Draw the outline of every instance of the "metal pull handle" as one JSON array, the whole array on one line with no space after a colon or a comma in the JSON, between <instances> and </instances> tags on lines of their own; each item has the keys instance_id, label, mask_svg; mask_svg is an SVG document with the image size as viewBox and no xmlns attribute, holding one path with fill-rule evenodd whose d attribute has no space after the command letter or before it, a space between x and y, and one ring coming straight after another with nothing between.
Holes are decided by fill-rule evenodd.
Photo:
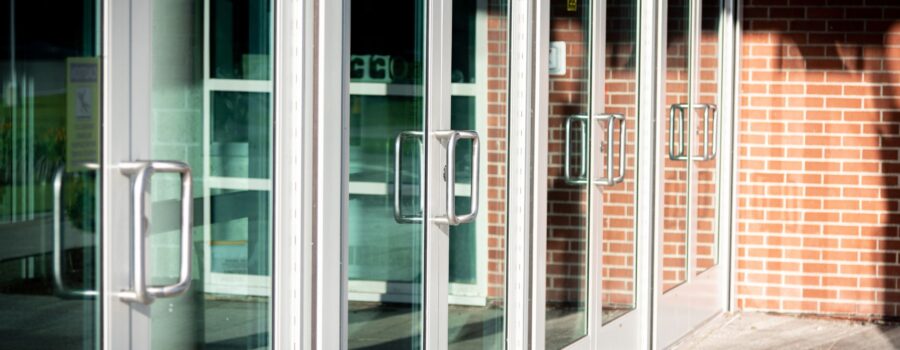
<instances>
[{"instance_id":1,"label":"metal pull handle","mask_svg":"<svg viewBox=\"0 0 900 350\"><path fill-rule=\"evenodd\" d=\"M689 159L687 154L688 148L686 142L685 132L686 122L685 117L689 108L689 104L674 104L670 107L669 114L669 157L671 160L682 161ZM680 140L676 144L676 130L678 131ZM678 122L678 128L676 129L676 119Z\"/></svg>"},{"instance_id":2,"label":"metal pull handle","mask_svg":"<svg viewBox=\"0 0 900 350\"><path fill-rule=\"evenodd\" d=\"M589 117L585 115L574 115L567 117L565 124L564 167L564 179L567 183L575 185L587 184L587 176L588 166L587 161L588 157L587 150L590 142L588 133L589 127ZM572 153L571 155L572 141L571 139L572 125L577 122L582 123L582 135L580 159L580 165L579 174L572 176L571 163Z\"/></svg>"},{"instance_id":3,"label":"metal pull handle","mask_svg":"<svg viewBox=\"0 0 900 350\"><path fill-rule=\"evenodd\" d=\"M120 168L123 174L133 177L132 192L133 256L132 291L124 291L119 295L125 301L149 304L156 298L174 297L184 292L191 286L191 260L192 256L191 241L193 210L192 185L192 176L190 166L186 163L174 161L142 161L138 162L120 164ZM146 250L146 242L149 232L149 224L145 216L146 195L152 177L156 172L165 173L178 173L181 177L181 185L180 270L178 282L170 285L156 286L147 285Z\"/></svg>"},{"instance_id":4,"label":"metal pull handle","mask_svg":"<svg viewBox=\"0 0 900 350\"><path fill-rule=\"evenodd\" d=\"M402 212L401 199L401 182L402 178L401 174L402 164L402 147L403 141L407 138L417 137L421 143L423 133L418 131L405 131L398 134L395 139L394 154L394 217L396 222L401 224L422 222L422 217L414 216L408 216Z\"/></svg>"},{"instance_id":5,"label":"metal pull handle","mask_svg":"<svg viewBox=\"0 0 900 350\"><path fill-rule=\"evenodd\" d=\"M447 150L447 165L445 174L447 186L447 216L436 220L453 226L474 222L478 213L479 180L480 168L479 135L474 131L446 131L435 134L439 138L446 138L448 143ZM458 142L463 139L467 139L472 140L472 152L471 185L470 212L462 215L457 215L455 211L456 166L455 161Z\"/></svg>"},{"instance_id":6,"label":"metal pull handle","mask_svg":"<svg viewBox=\"0 0 900 350\"><path fill-rule=\"evenodd\" d=\"M593 117L594 120L607 123L606 158L606 162L605 176L594 180L594 185L608 186L612 186L624 181L625 176L626 164L625 160L626 154L626 122L623 114L601 114ZM615 134L615 126L617 120L619 127L619 159L618 172L615 171L613 146Z\"/></svg>"},{"instance_id":7,"label":"metal pull handle","mask_svg":"<svg viewBox=\"0 0 900 350\"><path fill-rule=\"evenodd\" d=\"M673 104L670 108L669 117L670 121L669 134L669 159L681 161L690 159L687 153L688 148L685 136L686 134L685 129L688 123L686 120L687 116L694 110L703 110L703 151L702 155L696 155L691 158L695 161L708 161L716 158L718 145L714 138L719 134L718 129L717 106L714 104L696 104L692 105L684 104ZM677 131L681 142L676 143L676 130ZM678 122L678 128L675 127L676 119Z\"/></svg>"},{"instance_id":8,"label":"metal pull handle","mask_svg":"<svg viewBox=\"0 0 900 350\"><path fill-rule=\"evenodd\" d=\"M70 289L66 286L62 276L64 243L62 237L63 232L62 223L63 218L62 189L63 182L66 166L62 164L56 171L53 178L53 233L52 268L54 292L57 296L66 299L88 299L98 296L97 290L84 290ZM87 163L80 166L86 169L92 171L99 169L99 165L95 163Z\"/></svg>"},{"instance_id":9,"label":"metal pull handle","mask_svg":"<svg viewBox=\"0 0 900 350\"><path fill-rule=\"evenodd\" d=\"M703 156L694 159L696 160L707 161L715 159L717 154L718 143L715 139L719 133L718 127L720 123L718 122L717 113L717 106L714 104L704 104L700 107L704 109L704 149ZM710 136L711 130L712 128L712 136Z\"/></svg>"}]
</instances>

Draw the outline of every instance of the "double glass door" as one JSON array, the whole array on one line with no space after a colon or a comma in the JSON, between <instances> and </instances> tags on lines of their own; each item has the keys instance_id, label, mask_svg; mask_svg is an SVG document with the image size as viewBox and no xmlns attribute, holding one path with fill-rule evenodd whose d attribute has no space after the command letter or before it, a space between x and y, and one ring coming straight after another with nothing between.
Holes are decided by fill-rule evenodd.
<instances>
[{"instance_id":1,"label":"double glass door","mask_svg":"<svg viewBox=\"0 0 900 350\"><path fill-rule=\"evenodd\" d=\"M0 81L3 93L0 112L0 247L0 311L6 316L0 327L0 348L135 349L271 349L273 336L273 182L274 0L92 0L57 2L50 11L44 3L10 0L0 10L5 25L0 26Z\"/></svg>"},{"instance_id":2,"label":"double glass door","mask_svg":"<svg viewBox=\"0 0 900 350\"><path fill-rule=\"evenodd\" d=\"M720 262L723 233L719 199L722 167L719 160L722 141L722 126L725 121L722 111L724 52L725 37L722 33L725 0L669 0L666 7L661 9L666 15L662 24L666 34L661 48L663 56L661 81L663 97L658 112L660 124L657 132L660 158L658 207L661 217L657 245L655 267L660 273L656 276L657 320L657 345L668 346L724 309L729 268Z\"/></svg>"},{"instance_id":3,"label":"double glass door","mask_svg":"<svg viewBox=\"0 0 900 350\"><path fill-rule=\"evenodd\" d=\"M506 229L508 44L507 0L464 0L444 1L406 0L390 3L353 0L343 16L349 23L348 79L349 102L346 123L348 159L344 174L348 182L346 199L347 233L344 245L347 266L344 296L347 326L341 333L349 349L502 349L505 343L506 287Z\"/></svg>"},{"instance_id":4,"label":"double glass door","mask_svg":"<svg viewBox=\"0 0 900 350\"><path fill-rule=\"evenodd\" d=\"M636 131L653 119L638 113L640 104L652 103L652 95L643 92L639 78L642 71L640 40L640 2L635 0L609 0L605 1L550 1L550 33L549 101L547 146L546 260L544 281L534 281L544 285L542 340L545 349L609 349L640 348L645 337L648 303L640 291L646 289L644 270L639 269L649 257L638 232L648 227L638 223L638 213L648 209L637 205L638 184L649 182L638 177L639 160L652 156L642 144L648 140Z\"/></svg>"}]
</instances>

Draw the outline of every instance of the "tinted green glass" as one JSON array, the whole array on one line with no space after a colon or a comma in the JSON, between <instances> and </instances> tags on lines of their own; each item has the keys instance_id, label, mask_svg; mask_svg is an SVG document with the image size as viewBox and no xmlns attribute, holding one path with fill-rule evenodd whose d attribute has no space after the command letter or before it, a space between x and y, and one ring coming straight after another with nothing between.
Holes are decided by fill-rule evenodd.
<instances>
[{"instance_id":1,"label":"tinted green glass","mask_svg":"<svg viewBox=\"0 0 900 350\"><path fill-rule=\"evenodd\" d=\"M151 159L183 161L192 167L194 212L192 278L190 290L177 297L156 300L151 306L151 349L263 349L271 347L272 272L272 172L273 92L271 47L273 38L272 2L265 0L156 0L153 5L152 24ZM179 178L170 174L156 174L152 179L152 223L148 246L148 267L153 284L173 283L179 272Z\"/></svg>"},{"instance_id":2,"label":"tinted green glass","mask_svg":"<svg viewBox=\"0 0 900 350\"><path fill-rule=\"evenodd\" d=\"M269 173L271 130L270 96L268 93L252 92L214 91L210 94L211 103L210 126L210 169L213 176L240 178L269 178Z\"/></svg>"},{"instance_id":3,"label":"tinted green glass","mask_svg":"<svg viewBox=\"0 0 900 350\"><path fill-rule=\"evenodd\" d=\"M451 129L475 131L480 135L479 152L473 155L473 141L459 140L455 162L456 167L455 210L458 215L471 212L473 203L478 203L478 215L473 222L450 227L449 250L448 340L450 349L503 349L505 342L506 273L507 151L508 42L508 2L504 0L455 0L453 4L451 82ZM479 180L479 193L473 198L473 175ZM473 162L479 159L480 169L474 174Z\"/></svg>"},{"instance_id":4,"label":"tinted green glass","mask_svg":"<svg viewBox=\"0 0 900 350\"><path fill-rule=\"evenodd\" d=\"M94 349L99 346L100 302L97 293L100 277L99 241L100 176L97 168L100 146L101 80L99 2L85 0L53 2L51 12L46 2L7 1L0 5L0 121L0 315L0 349Z\"/></svg>"},{"instance_id":5,"label":"tinted green glass","mask_svg":"<svg viewBox=\"0 0 900 350\"><path fill-rule=\"evenodd\" d=\"M240 79L263 80L270 79L271 41L270 29L272 4L270 0L209 0L209 17L211 32L209 39L210 51L210 75L217 79Z\"/></svg>"},{"instance_id":6,"label":"tinted green glass","mask_svg":"<svg viewBox=\"0 0 900 350\"><path fill-rule=\"evenodd\" d=\"M389 3L357 0L351 2L350 85L348 242L348 289L349 315L348 344L351 349L421 349L423 290L424 243L422 187L424 108L424 0L406 0Z\"/></svg>"}]
</instances>

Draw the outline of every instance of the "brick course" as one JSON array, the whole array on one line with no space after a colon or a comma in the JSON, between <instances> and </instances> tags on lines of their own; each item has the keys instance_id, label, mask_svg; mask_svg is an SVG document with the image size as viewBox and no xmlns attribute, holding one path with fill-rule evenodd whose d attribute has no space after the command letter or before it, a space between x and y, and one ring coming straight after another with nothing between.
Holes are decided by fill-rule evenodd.
<instances>
[{"instance_id":1,"label":"brick course","mask_svg":"<svg viewBox=\"0 0 900 350\"><path fill-rule=\"evenodd\" d=\"M900 94L900 7L900 2L871 0L785 1L745 0L741 53L741 97L740 106L736 278L737 305L740 309L864 318L897 318L900 294L897 283L900 272L898 228L900 224L898 177L900 173Z\"/></svg>"}]
</instances>

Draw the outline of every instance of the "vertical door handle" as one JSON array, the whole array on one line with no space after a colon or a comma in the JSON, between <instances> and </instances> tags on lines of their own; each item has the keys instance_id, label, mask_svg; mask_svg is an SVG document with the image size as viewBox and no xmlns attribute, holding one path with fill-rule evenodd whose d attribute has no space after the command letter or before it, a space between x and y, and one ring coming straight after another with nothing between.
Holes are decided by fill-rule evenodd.
<instances>
[{"instance_id":1,"label":"vertical door handle","mask_svg":"<svg viewBox=\"0 0 900 350\"><path fill-rule=\"evenodd\" d=\"M57 168L53 178L53 227L52 268L54 292L57 296L67 299L87 299L96 297L98 291L86 289L79 290L69 289L65 284L62 271L64 262L63 261L64 243L62 238L63 232L63 217L62 188L66 165L63 165ZM99 165L95 163L87 163L80 166L92 171L99 169Z\"/></svg>"},{"instance_id":2,"label":"vertical door handle","mask_svg":"<svg viewBox=\"0 0 900 350\"><path fill-rule=\"evenodd\" d=\"M717 154L718 142L714 141L719 134L719 124L717 116L717 105L713 104L703 104L698 107L704 109L704 151L702 156L694 158L695 160L706 161L712 160L716 158ZM712 136L709 135L712 128Z\"/></svg>"},{"instance_id":3,"label":"vertical door handle","mask_svg":"<svg viewBox=\"0 0 900 350\"><path fill-rule=\"evenodd\" d=\"M587 149L590 142L589 133L589 117L585 115L573 115L566 118L565 126L564 147L564 179L567 183L575 185L586 184L588 167L587 161L588 157ZM572 142L571 137L572 125L577 122L582 123L582 134L580 160L580 169L577 175L572 175L571 163L572 153L571 155Z\"/></svg>"},{"instance_id":4,"label":"vertical door handle","mask_svg":"<svg viewBox=\"0 0 900 350\"><path fill-rule=\"evenodd\" d=\"M685 128L686 126L686 116L688 113L689 105L684 103L670 105L669 116L669 158L672 160L681 161L688 160ZM679 140L676 140L676 130L678 130ZM676 128L676 119L678 123L678 127Z\"/></svg>"},{"instance_id":5,"label":"vertical door handle","mask_svg":"<svg viewBox=\"0 0 900 350\"><path fill-rule=\"evenodd\" d=\"M418 138L421 144L423 133L418 131L405 131L400 133L395 137L394 154L394 193L393 210L395 221L402 224L409 223L415 223L422 222L422 218L417 216L412 216L404 214L402 210L401 199L402 178L401 174L402 168L402 144L405 139L414 137Z\"/></svg>"},{"instance_id":6,"label":"vertical door handle","mask_svg":"<svg viewBox=\"0 0 900 350\"><path fill-rule=\"evenodd\" d=\"M688 160L687 152L688 148L685 136L686 135L685 128L688 123L686 119L688 115L696 110L703 110L703 151L702 155L696 155L691 158L695 161L708 161L716 158L718 145L715 139L719 133L719 124L717 116L717 106L714 104L697 104L691 105L683 104L674 104L670 107L669 118L670 122L669 127L669 158L673 160ZM676 142L675 134L677 129L680 140L680 142ZM675 128L676 118L678 122L678 128Z\"/></svg>"},{"instance_id":7,"label":"vertical door handle","mask_svg":"<svg viewBox=\"0 0 900 350\"><path fill-rule=\"evenodd\" d=\"M456 226L463 224L474 222L477 217L479 206L479 180L480 168L479 135L474 131L445 131L436 133L436 136L447 140L447 164L445 178L446 176L447 190L446 217L441 218L437 218L437 221ZM472 152L470 212L462 215L457 215L455 211L456 163L455 161L457 150L458 141L465 139L472 140Z\"/></svg>"},{"instance_id":8,"label":"vertical door handle","mask_svg":"<svg viewBox=\"0 0 900 350\"><path fill-rule=\"evenodd\" d=\"M593 180L594 185L608 186L612 186L624 181L626 166L625 158L626 154L626 122L623 114L601 114L593 117L594 121L606 122L607 127L606 144L606 163L605 176ZM617 121L619 125L619 159L618 172L615 171L613 146L615 137L615 126Z\"/></svg>"},{"instance_id":9,"label":"vertical door handle","mask_svg":"<svg viewBox=\"0 0 900 350\"><path fill-rule=\"evenodd\" d=\"M132 290L122 292L119 297L125 301L149 304L156 298L174 297L184 292L191 286L191 262L192 256L191 237L193 213L192 182L192 176L190 166L186 163L174 161L141 161L119 164L122 173L133 178L132 191L132 251ZM157 173L180 173L181 183L180 269L178 282L169 285L155 286L147 284L146 251L146 240L149 234L149 224L145 218L146 194L149 190L152 176Z\"/></svg>"}]
</instances>

